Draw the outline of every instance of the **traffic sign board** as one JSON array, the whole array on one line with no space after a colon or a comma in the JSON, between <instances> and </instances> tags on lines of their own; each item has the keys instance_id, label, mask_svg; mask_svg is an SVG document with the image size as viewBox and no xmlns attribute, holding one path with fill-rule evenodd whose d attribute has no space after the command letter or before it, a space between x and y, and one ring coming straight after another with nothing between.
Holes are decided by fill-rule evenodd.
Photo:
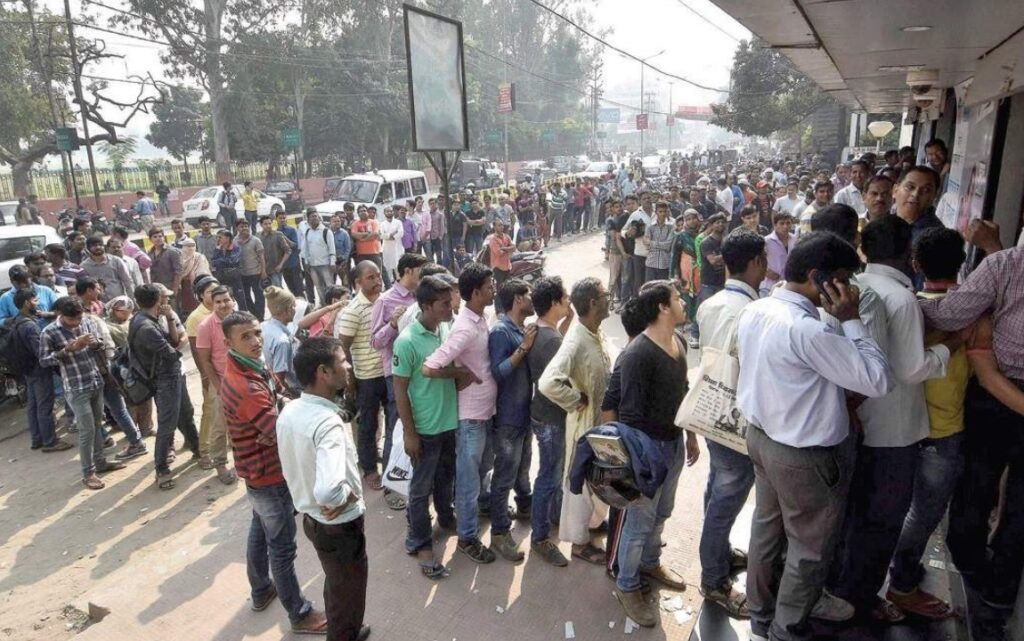
<instances>
[{"instance_id":1,"label":"traffic sign board","mask_svg":"<svg viewBox=\"0 0 1024 641\"><path fill-rule=\"evenodd\" d=\"M485 137L486 142L490 144L500 144L502 137L501 132L496 130L492 130L487 133Z\"/></svg>"},{"instance_id":2,"label":"traffic sign board","mask_svg":"<svg viewBox=\"0 0 1024 641\"><path fill-rule=\"evenodd\" d=\"M57 150L62 151L71 151L79 149L79 144L76 128L56 128L55 133Z\"/></svg>"},{"instance_id":3,"label":"traffic sign board","mask_svg":"<svg viewBox=\"0 0 1024 641\"><path fill-rule=\"evenodd\" d=\"M638 114L636 117L636 128L639 130L645 130L649 128L648 118L648 114Z\"/></svg>"},{"instance_id":4,"label":"traffic sign board","mask_svg":"<svg viewBox=\"0 0 1024 641\"><path fill-rule=\"evenodd\" d=\"M290 149L295 149L301 146L301 130L295 126L291 128L286 128L282 130L282 142L284 147Z\"/></svg>"},{"instance_id":5,"label":"traffic sign board","mask_svg":"<svg viewBox=\"0 0 1024 641\"><path fill-rule=\"evenodd\" d=\"M596 132L596 137L599 139L603 139L607 137L607 132L603 131L600 131Z\"/></svg>"},{"instance_id":6,"label":"traffic sign board","mask_svg":"<svg viewBox=\"0 0 1024 641\"><path fill-rule=\"evenodd\" d=\"M512 113L515 109L515 87L514 83L503 83L498 86L498 113Z\"/></svg>"},{"instance_id":7,"label":"traffic sign board","mask_svg":"<svg viewBox=\"0 0 1024 641\"><path fill-rule=\"evenodd\" d=\"M556 138L556 133L552 130L545 130L542 134L542 140L545 142L550 143L554 142Z\"/></svg>"}]
</instances>

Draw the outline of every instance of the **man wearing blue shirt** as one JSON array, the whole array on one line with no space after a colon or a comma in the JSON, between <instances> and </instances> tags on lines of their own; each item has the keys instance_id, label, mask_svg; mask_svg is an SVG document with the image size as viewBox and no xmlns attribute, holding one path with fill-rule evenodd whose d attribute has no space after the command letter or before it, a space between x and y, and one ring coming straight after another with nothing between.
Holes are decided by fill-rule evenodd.
<instances>
[{"instance_id":1,"label":"man wearing blue shirt","mask_svg":"<svg viewBox=\"0 0 1024 641\"><path fill-rule=\"evenodd\" d=\"M8 320L17 316L19 311L14 302L14 297L17 291L23 289L30 289L35 292L37 300L37 308L36 315L39 319L38 323L41 328L49 323L55 316L52 310L58 296L55 291L47 287L32 283L30 273L26 266L18 264L12 266L9 270L9 277L12 287L0 297L0 327L5 326Z\"/></svg>"},{"instance_id":2,"label":"man wearing blue shirt","mask_svg":"<svg viewBox=\"0 0 1024 641\"><path fill-rule=\"evenodd\" d=\"M295 296L304 296L303 282L300 263L299 239L296 229L288 224L288 214L284 211L276 212L277 229L292 243L294 250L286 261L282 270L282 275L285 283Z\"/></svg>"},{"instance_id":3,"label":"man wearing blue shirt","mask_svg":"<svg viewBox=\"0 0 1024 641\"><path fill-rule=\"evenodd\" d=\"M490 332L488 346L492 373L498 385L497 411L492 439L494 463L490 500L492 539L491 547L509 561L520 561L523 555L510 533L511 523L508 512L508 494L517 485L517 502L521 511L529 512L529 505L525 505L529 482L528 477L532 447L530 413L532 386L527 359L536 339L537 329L535 325L525 326L525 320L535 313L529 286L521 279L512 279L503 284L498 293L499 302L506 313ZM520 477L523 468L527 471L525 485Z\"/></svg>"},{"instance_id":4,"label":"man wearing blue shirt","mask_svg":"<svg viewBox=\"0 0 1024 641\"><path fill-rule=\"evenodd\" d=\"M350 268L350 261L353 245L350 234L345 228L343 224L343 212L337 212L332 216L330 224L331 229L334 235L335 243L337 273L344 287L351 289L351 285L349 276Z\"/></svg>"}]
</instances>

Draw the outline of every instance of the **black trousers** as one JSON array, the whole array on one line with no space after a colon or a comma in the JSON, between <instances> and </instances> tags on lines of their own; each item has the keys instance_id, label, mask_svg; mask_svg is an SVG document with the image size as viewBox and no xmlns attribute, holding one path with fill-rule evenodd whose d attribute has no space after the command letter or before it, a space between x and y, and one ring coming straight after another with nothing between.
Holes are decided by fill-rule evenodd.
<instances>
[{"instance_id":1,"label":"black trousers","mask_svg":"<svg viewBox=\"0 0 1024 641\"><path fill-rule=\"evenodd\" d=\"M354 641L362 627L365 611L368 570L363 516L347 523L331 525L320 523L306 514L303 518L303 530L315 549L325 573L324 599L327 622L327 641Z\"/></svg>"}]
</instances>

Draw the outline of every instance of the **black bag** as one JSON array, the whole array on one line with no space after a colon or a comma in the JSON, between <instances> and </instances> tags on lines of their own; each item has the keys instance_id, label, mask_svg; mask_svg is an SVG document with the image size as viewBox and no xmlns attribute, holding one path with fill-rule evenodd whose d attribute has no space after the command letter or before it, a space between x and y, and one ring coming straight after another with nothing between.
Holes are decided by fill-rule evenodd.
<instances>
[{"instance_id":1,"label":"black bag","mask_svg":"<svg viewBox=\"0 0 1024 641\"><path fill-rule=\"evenodd\" d=\"M36 359L30 348L18 335L17 329L21 324L34 322L32 320L20 315L9 320L0 330L0 368L9 373L18 375L26 373L36 365Z\"/></svg>"},{"instance_id":2,"label":"black bag","mask_svg":"<svg viewBox=\"0 0 1024 641\"><path fill-rule=\"evenodd\" d=\"M126 344L116 352L110 367L110 372L126 400L130 405L137 405L155 396L156 386L155 374L156 364L155 360L147 375L142 369L132 354L131 343L135 335L135 323L130 327Z\"/></svg>"}]
</instances>

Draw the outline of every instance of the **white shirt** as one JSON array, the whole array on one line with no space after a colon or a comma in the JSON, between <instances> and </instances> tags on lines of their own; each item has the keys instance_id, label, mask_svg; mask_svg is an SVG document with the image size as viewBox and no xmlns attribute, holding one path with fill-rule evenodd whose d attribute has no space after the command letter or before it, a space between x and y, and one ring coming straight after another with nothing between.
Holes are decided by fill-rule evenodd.
<instances>
[{"instance_id":1,"label":"white shirt","mask_svg":"<svg viewBox=\"0 0 1024 641\"><path fill-rule=\"evenodd\" d=\"M276 426L278 450L283 472L296 510L326 524L338 524L352 521L366 512L355 445L349 430L340 419L337 406L329 400L303 392L299 398L287 404L279 415ZM347 502L353 494L359 498L333 520L326 519L320 512L320 506L336 507Z\"/></svg>"},{"instance_id":2,"label":"white shirt","mask_svg":"<svg viewBox=\"0 0 1024 641\"><path fill-rule=\"evenodd\" d=\"M772 440L792 447L835 446L849 437L849 418L846 406L845 389L870 397L884 396L893 387L887 359L859 320L843 322L844 336L839 336L820 321L817 310L808 298L784 288L777 288L770 297L753 302L744 309L737 322L740 373L737 392L737 404L746 419L762 429Z\"/></svg>"},{"instance_id":3,"label":"white shirt","mask_svg":"<svg viewBox=\"0 0 1024 641\"><path fill-rule=\"evenodd\" d=\"M388 246L401 245L404 234L404 227L402 221L397 218L392 218L390 221L386 219L380 223L379 228L384 247ZM393 233L395 238L390 238Z\"/></svg>"},{"instance_id":4,"label":"white shirt","mask_svg":"<svg viewBox=\"0 0 1024 641\"><path fill-rule=\"evenodd\" d=\"M773 206L773 211L794 214L794 210L801 201L800 199L796 198L791 199L787 196L776 200Z\"/></svg>"},{"instance_id":5,"label":"white shirt","mask_svg":"<svg viewBox=\"0 0 1024 641\"><path fill-rule=\"evenodd\" d=\"M717 192L716 197L716 204L731 216L733 209L733 203L734 197L731 188L728 186Z\"/></svg>"},{"instance_id":6,"label":"white shirt","mask_svg":"<svg viewBox=\"0 0 1024 641\"><path fill-rule=\"evenodd\" d=\"M652 219L641 207L629 216L626 222L626 226L638 220L643 222L645 229L651 225ZM647 257L649 253L649 248L643 241L642 236L635 239L634 255L638 257Z\"/></svg>"},{"instance_id":7,"label":"white shirt","mask_svg":"<svg viewBox=\"0 0 1024 641\"><path fill-rule=\"evenodd\" d=\"M726 279L725 288L712 296L698 307L696 318L697 325L700 331L700 348L712 347L721 351L725 349L734 332L736 319L741 311L748 305L758 299L758 293L746 283L733 279Z\"/></svg>"},{"instance_id":8,"label":"white shirt","mask_svg":"<svg viewBox=\"0 0 1024 641\"><path fill-rule=\"evenodd\" d=\"M868 264L858 280L873 289L883 303L884 311L875 321L884 328L886 336L885 352L888 358L893 376L894 385L889 394L879 398L868 398L857 410L864 427L864 445L871 447L905 447L928 437L929 425L923 381L946 376L950 353L945 345L939 344L925 349L924 344L925 325L923 315L915 296L911 279L899 270L881 264Z\"/></svg>"},{"instance_id":9,"label":"white shirt","mask_svg":"<svg viewBox=\"0 0 1024 641\"><path fill-rule=\"evenodd\" d=\"M335 248L333 232L321 223L316 229L307 225L305 229L298 229L300 244L300 256L308 266L333 266L335 262Z\"/></svg>"},{"instance_id":10,"label":"white shirt","mask_svg":"<svg viewBox=\"0 0 1024 641\"><path fill-rule=\"evenodd\" d=\"M867 211L867 207L864 203L861 192L856 186L851 183L839 191L834 198L834 203L844 204L853 208L860 217L864 217Z\"/></svg>"}]
</instances>

